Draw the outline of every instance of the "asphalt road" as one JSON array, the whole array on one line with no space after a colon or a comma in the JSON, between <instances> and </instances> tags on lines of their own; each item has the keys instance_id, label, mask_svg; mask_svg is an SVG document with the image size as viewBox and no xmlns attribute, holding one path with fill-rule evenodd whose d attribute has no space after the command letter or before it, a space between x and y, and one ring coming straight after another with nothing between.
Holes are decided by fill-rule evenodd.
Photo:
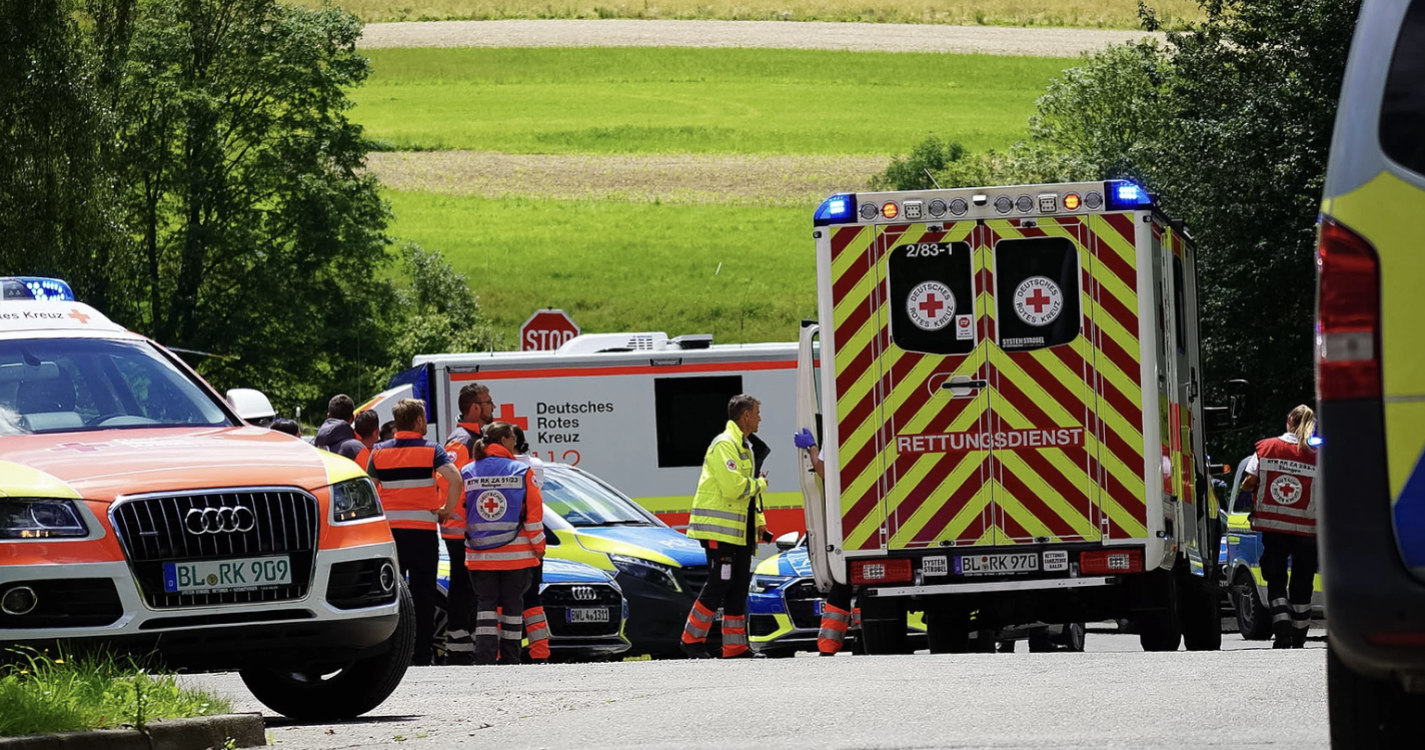
<instances>
[{"instance_id":1,"label":"asphalt road","mask_svg":"<svg viewBox=\"0 0 1425 750\"><path fill-rule=\"evenodd\" d=\"M1043 748L1096 750L1328 748L1323 643L1313 642L1306 650L1279 651L1229 635L1221 653L1143 654L1134 636L1089 634L1087 653L1013 654L811 658L722 662L677 661L477 668L442 667L411 670L397 692L372 715L344 725L300 725L268 714L269 740L278 747L309 748L759 748ZM235 697L238 711L261 711L234 675L207 675L187 679Z\"/></svg>"}]
</instances>

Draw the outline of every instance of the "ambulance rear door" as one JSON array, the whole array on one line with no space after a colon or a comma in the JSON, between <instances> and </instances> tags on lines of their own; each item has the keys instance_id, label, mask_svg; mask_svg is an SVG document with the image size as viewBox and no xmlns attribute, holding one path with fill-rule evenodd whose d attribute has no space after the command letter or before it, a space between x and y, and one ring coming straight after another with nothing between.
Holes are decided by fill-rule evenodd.
<instances>
[{"instance_id":1,"label":"ambulance rear door","mask_svg":"<svg viewBox=\"0 0 1425 750\"><path fill-rule=\"evenodd\" d=\"M995 545L1098 541L1103 537L1095 401L1095 348L1092 341L1094 287L1091 234L1082 217L1048 217L989 220L979 229L977 247L984 259L983 296L986 319L987 378L990 390L991 477L994 485Z\"/></svg>"},{"instance_id":2,"label":"ambulance rear door","mask_svg":"<svg viewBox=\"0 0 1425 750\"><path fill-rule=\"evenodd\" d=\"M990 402L986 364L987 302L982 290L987 276L984 255L976 252L977 223L969 221L882 226L877 237L877 289L887 297L877 305L882 328L888 335L878 358L882 384L880 411L885 431L883 504L885 545L893 549L973 546L994 543L992 469L981 441L990 429Z\"/></svg>"}]
</instances>

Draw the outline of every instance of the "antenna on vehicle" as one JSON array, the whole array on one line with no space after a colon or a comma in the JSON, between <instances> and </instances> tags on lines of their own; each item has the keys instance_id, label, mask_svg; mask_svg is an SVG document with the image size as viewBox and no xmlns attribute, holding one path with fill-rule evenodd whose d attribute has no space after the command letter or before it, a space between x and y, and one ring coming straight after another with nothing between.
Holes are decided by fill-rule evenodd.
<instances>
[{"instance_id":1,"label":"antenna on vehicle","mask_svg":"<svg viewBox=\"0 0 1425 750\"><path fill-rule=\"evenodd\" d=\"M922 170L925 174L930 180L936 189L941 189L941 187L936 179L932 173L926 167L922 167Z\"/></svg>"},{"instance_id":2,"label":"antenna on vehicle","mask_svg":"<svg viewBox=\"0 0 1425 750\"><path fill-rule=\"evenodd\" d=\"M723 264L720 260L714 273L713 279L710 279L705 289L705 303L710 301L712 296L711 289L713 282L719 275ZM713 314L711 324L713 340L716 341L716 336L717 316Z\"/></svg>"}]
</instances>

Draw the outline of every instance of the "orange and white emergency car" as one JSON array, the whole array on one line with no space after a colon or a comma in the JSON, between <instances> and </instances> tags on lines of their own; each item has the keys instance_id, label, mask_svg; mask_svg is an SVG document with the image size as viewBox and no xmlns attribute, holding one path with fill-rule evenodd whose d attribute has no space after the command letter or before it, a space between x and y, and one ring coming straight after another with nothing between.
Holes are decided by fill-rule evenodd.
<instances>
[{"instance_id":1,"label":"orange and white emergency car","mask_svg":"<svg viewBox=\"0 0 1425 750\"><path fill-rule=\"evenodd\" d=\"M1146 192L1129 181L836 195L814 214L820 326L803 329L798 378L798 421L818 432L827 469L824 485L803 471L813 570L824 591L834 580L857 586L868 650L885 653L903 648L906 610L925 612L932 651L957 651L973 629L1135 619L1146 650L1219 648L1218 503L1205 479L1203 386L1198 347L1195 247L1181 225L1162 215ZM1211 410L1225 424L1235 415Z\"/></svg>"},{"instance_id":2,"label":"orange and white emergency car","mask_svg":"<svg viewBox=\"0 0 1425 750\"><path fill-rule=\"evenodd\" d=\"M357 465L286 435L245 424L242 417L272 410L266 398L254 391L238 392L230 405L170 351L115 324L53 280L0 279L5 293L0 302L0 646L80 648L98 644L158 653L170 668L237 669L254 696L277 712L313 721L353 717L375 708L396 688L410 661L414 635L410 599L396 573L396 551L374 487Z\"/></svg>"}]
</instances>

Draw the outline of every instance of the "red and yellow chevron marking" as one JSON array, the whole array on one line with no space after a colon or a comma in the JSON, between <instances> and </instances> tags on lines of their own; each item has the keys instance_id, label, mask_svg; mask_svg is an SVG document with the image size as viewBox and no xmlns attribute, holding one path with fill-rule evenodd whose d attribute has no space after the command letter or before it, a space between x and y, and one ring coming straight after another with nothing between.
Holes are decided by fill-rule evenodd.
<instances>
[{"instance_id":1,"label":"red and yellow chevron marking","mask_svg":"<svg viewBox=\"0 0 1425 750\"><path fill-rule=\"evenodd\" d=\"M976 231L973 221L950 224L943 232L927 233L925 224L839 228L831 234L836 354L835 360L843 545L846 550L935 546L948 541L960 545L1009 544L1041 538L1076 541L1146 536L1137 307L1136 257L1132 219L1123 215L1043 219L1039 227L1019 228L997 220ZM889 340L885 254L893 247L910 242L942 242L971 240L977 289L974 305L980 345L967 356L942 357L902 351ZM1080 253L1082 334L1073 344L1035 351L1005 353L995 345L992 247L1001 238L1060 235L1074 240ZM1081 444L1045 448L900 455L895 437L908 434L970 433L1075 428L1084 437ZM951 399L937 384L951 374L988 378L993 386L977 398Z\"/></svg>"}]
</instances>

